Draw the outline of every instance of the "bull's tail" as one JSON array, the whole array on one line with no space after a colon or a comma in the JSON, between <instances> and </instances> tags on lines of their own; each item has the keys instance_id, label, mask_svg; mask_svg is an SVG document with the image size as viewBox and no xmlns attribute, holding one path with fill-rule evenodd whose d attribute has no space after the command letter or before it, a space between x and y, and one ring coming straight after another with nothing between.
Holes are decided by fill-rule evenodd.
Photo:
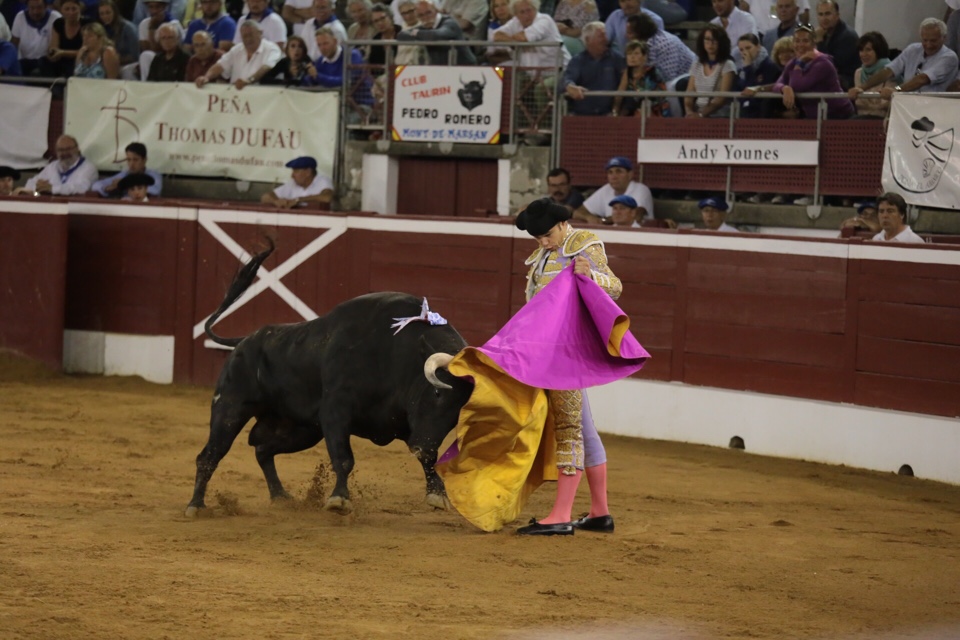
<instances>
[{"instance_id":1,"label":"bull's tail","mask_svg":"<svg viewBox=\"0 0 960 640\"><path fill-rule=\"evenodd\" d=\"M245 337L233 338L226 338L218 336L213 332L212 327L215 322L252 284L261 265L274 250L275 246L272 239L268 237L269 248L251 258L238 272L219 308L208 318L204 326L205 332L210 339L219 344L230 347L236 347Z\"/></svg>"}]
</instances>

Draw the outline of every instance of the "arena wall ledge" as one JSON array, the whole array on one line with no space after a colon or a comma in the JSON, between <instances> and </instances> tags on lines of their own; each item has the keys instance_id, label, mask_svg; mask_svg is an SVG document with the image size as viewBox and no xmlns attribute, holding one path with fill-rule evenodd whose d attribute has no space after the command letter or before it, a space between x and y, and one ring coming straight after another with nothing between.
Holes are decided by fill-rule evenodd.
<instances>
[{"instance_id":1,"label":"arena wall ledge","mask_svg":"<svg viewBox=\"0 0 960 640\"><path fill-rule=\"evenodd\" d=\"M851 239L820 239L665 230L597 228L615 270L625 284L620 306L631 316L633 331L654 357L636 377L591 391L598 422L606 432L723 446L738 435L751 452L892 471L907 463L921 477L960 484L960 424L960 248L947 245L888 246ZM505 218L469 221L417 216L381 216L359 213L299 213L189 201L169 201L141 206L80 199L0 199L0 347L15 349L67 371L142 376L152 381L211 385L227 354L204 339L203 322L219 303L240 262L272 236L278 245L253 289L217 324L220 335L243 335L264 324L307 320L354 296L373 291L399 290L428 298L431 308L448 318L471 344L483 344L523 303L524 260L534 245Z\"/></svg>"}]
</instances>

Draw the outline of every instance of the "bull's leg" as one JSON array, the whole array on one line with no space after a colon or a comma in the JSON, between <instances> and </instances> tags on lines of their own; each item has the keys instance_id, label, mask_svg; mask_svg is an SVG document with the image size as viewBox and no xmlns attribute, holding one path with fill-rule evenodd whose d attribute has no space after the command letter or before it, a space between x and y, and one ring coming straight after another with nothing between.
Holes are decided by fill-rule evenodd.
<instances>
[{"instance_id":1,"label":"bull's leg","mask_svg":"<svg viewBox=\"0 0 960 640\"><path fill-rule=\"evenodd\" d=\"M316 445L323 437L322 432L318 426L284 425L272 429L260 428L262 421L258 421L251 431L249 443L255 447L256 458L264 474L272 500L293 498L284 488L277 474L275 463L275 455L294 453L308 449Z\"/></svg>"},{"instance_id":2,"label":"bull's leg","mask_svg":"<svg viewBox=\"0 0 960 640\"><path fill-rule=\"evenodd\" d=\"M416 430L407 443L410 450L422 465L426 480L426 502L431 506L438 509L448 509L453 508L447 497L443 481L437 473L435 467L438 457L438 449L443 439L416 435Z\"/></svg>"},{"instance_id":3,"label":"bull's leg","mask_svg":"<svg viewBox=\"0 0 960 640\"><path fill-rule=\"evenodd\" d=\"M350 501L348 485L348 478L354 467L354 458L350 444L350 427L348 418L342 409L333 406L333 401L325 407L321 417L321 421L332 468L336 476L335 486L324 507L325 510L332 510L344 515L352 512L352 505Z\"/></svg>"},{"instance_id":4,"label":"bull's leg","mask_svg":"<svg viewBox=\"0 0 960 640\"><path fill-rule=\"evenodd\" d=\"M254 413L252 409L238 402L229 400L219 395L215 397L211 411L211 423L208 441L196 459L197 471L193 496L185 512L188 517L195 517L199 510L205 507L204 499L208 483L219 463L229 450L237 436Z\"/></svg>"}]
</instances>

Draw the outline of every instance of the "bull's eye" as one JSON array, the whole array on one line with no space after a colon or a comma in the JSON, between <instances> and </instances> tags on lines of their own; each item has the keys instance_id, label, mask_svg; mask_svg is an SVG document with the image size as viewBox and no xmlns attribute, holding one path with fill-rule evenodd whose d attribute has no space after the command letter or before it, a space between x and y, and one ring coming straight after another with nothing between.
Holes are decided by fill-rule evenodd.
<instances>
[{"instance_id":1,"label":"bull's eye","mask_svg":"<svg viewBox=\"0 0 960 640\"><path fill-rule=\"evenodd\" d=\"M440 396L440 390L438 389L434 389L435 396L439 398Z\"/></svg>"}]
</instances>

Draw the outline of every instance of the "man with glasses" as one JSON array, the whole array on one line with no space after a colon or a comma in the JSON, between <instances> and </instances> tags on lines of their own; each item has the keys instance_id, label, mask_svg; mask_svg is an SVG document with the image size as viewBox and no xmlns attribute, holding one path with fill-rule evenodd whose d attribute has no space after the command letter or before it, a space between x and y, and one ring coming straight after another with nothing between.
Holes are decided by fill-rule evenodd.
<instances>
[{"instance_id":1,"label":"man with glasses","mask_svg":"<svg viewBox=\"0 0 960 640\"><path fill-rule=\"evenodd\" d=\"M433 41L458 40L465 40L463 32L457 21L453 18L439 13L433 0L418 0L416 7L416 15L420 26L398 34L397 40L428 42ZM468 46L457 46L455 59L450 60L450 46L426 46L427 56L431 65L446 66L451 63L459 65L474 65L477 60Z\"/></svg>"},{"instance_id":2,"label":"man with glasses","mask_svg":"<svg viewBox=\"0 0 960 640\"><path fill-rule=\"evenodd\" d=\"M552 201L565 207L572 212L578 209L584 202L584 198L581 192L571 186L571 178L569 172L563 168L554 168L547 174L547 180L548 194Z\"/></svg>"},{"instance_id":3,"label":"man with glasses","mask_svg":"<svg viewBox=\"0 0 960 640\"><path fill-rule=\"evenodd\" d=\"M190 22L184 38L184 43L190 53L195 53L192 46L194 34L201 31L209 34L215 47L227 52L232 46L237 26L233 18L223 12L222 0L200 0L202 16Z\"/></svg>"},{"instance_id":4,"label":"man with glasses","mask_svg":"<svg viewBox=\"0 0 960 640\"><path fill-rule=\"evenodd\" d=\"M800 22L807 23L810 18L810 7L809 0L793 0L789 3L782 0L740 0L740 9L750 13L755 19L759 33L764 34L768 31L775 28L784 21L780 14L780 4L788 4L799 5L796 10L800 17ZM792 19L796 21L797 16L795 14Z\"/></svg>"},{"instance_id":5,"label":"man with glasses","mask_svg":"<svg viewBox=\"0 0 960 640\"><path fill-rule=\"evenodd\" d=\"M62 196L83 194L87 192L98 178L98 172L94 165L81 155L77 139L67 135L62 135L56 140L55 149L57 160L49 164L14 193L18 195L53 195Z\"/></svg>"},{"instance_id":6,"label":"man with glasses","mask_svg":"<svg viewBox=\"0 0 960 640\"><path fill-rule=\"evenodd\" d=\"M817 2L817 14L819 26L817 33L817 49L821 52L832 56L834 65L837 70L842 88L848 91L854 84L853 79L856 69L860 67L862 63L859 56L859 36L856 31L850 28L840 19L838 2L831 0Z\"/></svg>"}]
</instances>

